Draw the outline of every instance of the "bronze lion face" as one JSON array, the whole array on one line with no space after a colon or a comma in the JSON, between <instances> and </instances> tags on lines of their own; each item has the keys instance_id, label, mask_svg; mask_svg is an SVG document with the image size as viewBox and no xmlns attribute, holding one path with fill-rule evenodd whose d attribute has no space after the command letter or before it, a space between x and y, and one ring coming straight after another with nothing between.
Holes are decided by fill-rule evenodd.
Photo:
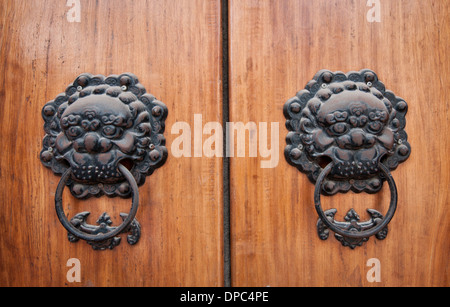
<instances>
[{"instance_id":1,"label":"bronze lion face","mask_svg":"<svg viewBox=\"0 0 450 307\"><path fill-rule=\"evenodd\" d=\"M326 164L333 163L333 168L323 186L323 192L328 195L349 191L375 193L381 189L384 178L380 175L379 163L383 163L391 169L395 169L399 163L407 159L410 153L410 148L404 131L407 108L406 102L385 89L384 85L380 82L374 72L367 70L345 74L323 70L319 72L297 96L289 100L285 105L284 112L287 119L287 127L290 131L287 138L288 144L285 153L288 162L309 175L310 180L315 182L319 174Z\"/></svg>"},{"instance_id":2,"label":"bronze lion face","mask_svg":"<svg viewBox=\"0 0 450 307\"><path fill-rule=\"evenodd\" d=\"M41 153L41 160L56 173L62 174L69 166L72 170L71 192L77 197L82 198L90 196L105 194L112 196L128 197L130 192L128 184L118 168L119 163L127 164L138 184L143 184L145 177L164 163L167 157L167 152L163 135L164 129L164 121L167 115L167 109L164 104L145 92L145 88L139 83L135 75L129 74L108 77L83 74L76 79L74 83L67 88L66 92L44 106L43 113L47 135L44 139L44 147Z\"/></svg>"}]
</instances>

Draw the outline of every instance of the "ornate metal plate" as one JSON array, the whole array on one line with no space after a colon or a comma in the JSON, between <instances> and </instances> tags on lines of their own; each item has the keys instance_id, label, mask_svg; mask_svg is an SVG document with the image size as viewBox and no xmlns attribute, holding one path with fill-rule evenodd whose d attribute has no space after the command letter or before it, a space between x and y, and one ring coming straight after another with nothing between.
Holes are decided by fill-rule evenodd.
<instances>
[{"instance_id":1,"label":"ornate metal plate","mask_svg":"<svg viewBox=\"0 0 450 307\"><path fill-rule=\"evenodd\" d=\"M45 105L42 111L45 133L40 159L45 166L52 169L54 173L62 176L55 195L55 207L58 218L67 231L70 243L84 240L96 250L112 249L121 242L120 234L128 233L127 242L132 246L139 241L141 227L135 218L139 204L139 193L138 188L153 171L164 164L167 158L167 151L163 134L165 128L164 124L168 111L165 105L146 92L145 88L141 85L135 75L128 73L106 77L100 75L82 74L61 94ZM119 196L125 198L132 197L132 206L129 214L121 214L123 222L120 226L112 227L112 222L108 214L104 213L97 221L98 227L87 223L89 212L78 213L69 221L63 210L62 196L65 185L69 187L72 194L80 200L94 196L99 197L105 194L110 197Z\"/></svg>"},{"instance_id":2,"label":"ornate metal plate","mask_svg":"<svg viewBox=\"0 0 450 307\"><path fill-rule=\"evenodd\" d=\"M318 177L326 165L333 161L333 168L323 184L322 192L325 196L348 191L374 193L378 192L386 179L378 167L379 163L384 164L389 170L393 170L410 156L410 145L407 140L407 135L404 130L406 123L407 103L392 92L385 89L384 85L373 71L366 69L359 72L342 73L325 70L319 71L303 90L285 104L284 113L287 119L286 126L289 131L285 156L288 162L306 174L312 183L316 183Z\"/></svg>"},{"instance_id":3,"label":"ornate metal plate","mask_svg":"<svg viewBox=\"0 0 450 307\"><path fill-rule=\"evenodd\" d=\"M318 235L323 240L328 239L330 230L335 231L335 237L345 246L352 248L360 246L372 236L376 236L380 240L385 239L388 231L387 226L393 217L397 207L397 191L395 182L390 172L409 157L411 148L404 130L406 123L407 103L386 88L373 71L366 69L359 72L342 73L325 70L319 71L303 90L285 104L284 113L287 120L286 125L289 130L285 155L288 162L307 175L311 182L315 184L314 200L319 219L317 226ZM346 216L346 222L340 222L333 219L337 209L322 211L320 194L331 196L339 192L344 193L349 191L375 193L382 188L384 181L388 181L391 194L391 202L386 216L372 209L368 209L371 219L362 223L357 213L352 208Z\"/></svg>"},{"instance_id":4,"label":"ornate metal plate","mask_svg":"<svg viewBox=\"0 0 450 307\"><path fill-rule=\"evenodd\" d=\"M118 169L119 163L125 165L131 172L139 186L145 182L145 177L151 175L155 169L163 165L167 158L167 151L163 134L165 128L164 124L168 111L165 105L146 92L135 75L127 73L120 75L113 75L106 77L100 75L82 74L61 94L44 106L42 113L46 135L43 141L43 148L40 155L42 163L56 174L61 175L70 167L73 173L67 183L72 194L78 198L98 197L104 194L111 196L131 197L130 185Z\"/></svg>"}]
</instances>

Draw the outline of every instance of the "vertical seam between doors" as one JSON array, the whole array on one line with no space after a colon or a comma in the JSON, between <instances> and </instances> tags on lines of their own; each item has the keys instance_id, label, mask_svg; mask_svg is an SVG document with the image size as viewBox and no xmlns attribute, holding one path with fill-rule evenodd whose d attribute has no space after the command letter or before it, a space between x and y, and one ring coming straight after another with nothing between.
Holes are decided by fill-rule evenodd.
<instances>
[{"instance_id":1,"label":"vertical seam between doors","mask_svg":"<svg viewBox=\"0 0 450 307\"><path fill-rule=\"evenodd\" d=\"M231 221L230 217L231 213L230 200L230 160L227 156L226 151L227 146L224 146L223 163L223 220L224 268L224 287L231 287ZM221 5L222 42L222 116L223 126L224 128L229 121L229 67L229 0L222 0ZM227 144L227 136L226 129L223 129L223 138L224 144Z\"/></svg>"}]
</instances>

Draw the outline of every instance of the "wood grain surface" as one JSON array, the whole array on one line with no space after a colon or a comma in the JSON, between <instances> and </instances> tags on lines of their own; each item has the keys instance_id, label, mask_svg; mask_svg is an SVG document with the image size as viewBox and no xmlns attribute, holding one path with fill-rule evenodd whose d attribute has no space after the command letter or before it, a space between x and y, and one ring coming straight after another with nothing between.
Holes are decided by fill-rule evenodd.
<instances>
[{"instance_id":1,"label":"wood grain surface","mask_svg":"<svg viewBox=\"0 0 450 307\"><path fill-rule=\"evenodd\" d=\"M221 158L174 158L170 146L178 135L170 132L175 122L186 122L194 127L194 114L201 114L204 122L222 122L222 49L220 0L81 0L81 22L68 23L66 1L54 0L33 1L9 0L0 2L0 93L0 139L3 145L0 159L0 286L224 286L223 241L223 162ZM368 23L366 0L229 0L230 66L230 122L279 123L278 166L267 169L260 168L263 157L232 157L230 170L231 212L231 268L232 286L449 286L450 216L448 212L450 172L448 153L450 146L447 131L449 127L450 61L448 53L450 46L450 4L444 0L415 0L381 1L381 22ZM83 72L106 75L133 72L149 92L165 103L169 110L165 133L169 157L165 165L153 174L140 189L140 206L137 217L144 230L137 246L129 246L122 237L122 244L111 251L96 252L84 242L70 243L55 214L54 194L60 178L40 164L39 157L44 134L41 108ZM407 131L412 149L412 156L393 173L399 193L399 203L386 240L371 239L361 247L350 251L332 237L321 242L316 233L317 216L313 203L314 187L305 176L287 163L283 155L286 133L283 105L321 69L345 72L364 68L373 69L386 87L408 102ZM352 207L365 219L367 207L386 212L390 197L387 185L376 195L350 193L322 198L324 208L338 208L338 220ZM63 198L68 217L82 211L91 211L91 223L106 210L116 224L120 223L119 212L129 212L131 200L102 198L79 202L66 191ZM81 260L81 283L69 283L66 277L70 257ZM367 261L373 257L381 261L381 283L369 283Z\"/></svg>"},{"instance_id":2,"label":"wood grain surface","mask_svg":"<svg viewBox=\"0 0 450 307\"><path fill-rule=\"evenodd\" d=\"M0 282L0 286L223 286L222 185L222 160L218 158L174 158L170 153L167 163L152 175L140 189L140 206L137 217L142 227L141 241L135 246L129 246L123 236L121 245L112 251L96 252L85 242L69 243L66 232L57 219L54 208L54 194L60 178L40 163L39 158L44 132L41 108L65 89L80 74L85 72L106 75L133 72L149 92L165 103L169 110L165 133L169 153L173 139L179 136L170 134L172 125L179 120L193 125L194 114L202 114L204 121L222 121L220 0L134 1L110 0L81 0L81 22L68 23L66 1L56 0L35 1L9 0L0 2L0 78L3 83L0 89L0 124L2 151L0 158ZM79 212L91 211L91 225L106 210L116 225L120 222L119 212L130 212L131 200L111 199L104 197L87 201L76 201L67 190L64 194L65 213L70 217ZM69 284L66 279L66 263L71 257L81 260L81 283Z\"/></svg>"},{"instance_id":3,"label":"wood grain surface","mask_svg":"<svg viewBox=\"0 0 450 307\"><path fill-rule=\"evenodd\" d=\"M366 6L367 1L341 0L230 0L230 119L234 122L280 122L279 165L272 169L261 169L260 163L264 158L235 158L231 160L231 220L232 282L234 286L449 286L450 219L449 212L449 129L450 60L448 51L450 46L449 2L444 0L423 1L417 0L381 1L381 22L369 23L366 16L371 7ZM320 69L346 72L366 68L374 70L385 86L409 103L406 129L412 149L412 157L392 173L397 184L399 200L397 213L389 226L389 235L383 242L372 238L366 244L353 250L344 247L331 236L327 241L321 241L316 234L317 215L313 203L314 187L304 175L285 161L283 153L287 131L284 125L283 107L285 102L305 86ZM389 190L386 184L381 192L374 195L349 193L323 198L323 209L338 208L338 221L351 207L360 213L362 219L367 219L366 208L372 208L386 213L389 202ZM381 283L369 283L366 276L370 268L366 262L372 258L380 259L381 266Z\"/></svg>"}]
</instances>

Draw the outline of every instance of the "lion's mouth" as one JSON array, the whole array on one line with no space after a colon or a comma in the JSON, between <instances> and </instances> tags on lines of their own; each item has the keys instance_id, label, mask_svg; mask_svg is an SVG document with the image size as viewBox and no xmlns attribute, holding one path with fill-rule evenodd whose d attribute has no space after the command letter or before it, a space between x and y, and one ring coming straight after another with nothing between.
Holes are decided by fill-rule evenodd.
<instances>
[{"instance_id":1,"label":"lion's mouth","mask_svg":"<svg viewBox=\"0 0 450 307\"><path fill-rule=\"evenodd\" d=\"M94 155L79 153L74 153L69 162L72 170L72 175L79 181L83 181L109 183L115 182L119 179L123 178L123 174L118 170L118 159L114 159L114 155L111 153L107 153Z\"/></svg>"},{"instance_id":2,"label":"lion's mouth","mask_svg":"<svg viewBox=\"0 0 450 307\"><path fill-rule=\"evenodd\" d=\"M114 182L118 178L122 178L123 176L118 169L116 165L98 165L94 166L92 165L88 166L84 166L72 165L72 173L75 178L80 181L108 182Z\"/></svg>"},{"instance_id":3,"label":"lion's mouth","mask_svg":"<svg viewBox=\"0 0 450 307\"><path fill-rule=\"evenodd\" d=\"M376 147L372 147L367 149L361 149L356 151L340 149L336 149L333 160L334 166L331 172L331 175L336 178L340 178L365 179L373 176L379 173L379 166L380 160L386 151Z\"/></svg>"}]
</instances>

